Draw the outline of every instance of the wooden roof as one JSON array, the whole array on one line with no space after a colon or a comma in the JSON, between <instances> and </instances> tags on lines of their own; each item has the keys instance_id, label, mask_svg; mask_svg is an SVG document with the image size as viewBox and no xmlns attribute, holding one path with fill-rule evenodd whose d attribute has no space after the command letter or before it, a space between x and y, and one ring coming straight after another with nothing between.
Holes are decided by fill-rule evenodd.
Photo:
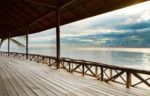
<instances>
[{"instance_id":1,"label":"wooden roof","mask_svg":"<svg viewBox=\"0 0 150 96\"><path fill-rule=\"evenodd\" d=\"M60 9L60 13L61 19L60 24L62 25L76 21L93 16L101 14L107 12L117 9L121 8L138 3L143 2L148 0L1 0L0 3L0 38L7 38L10 31L11 37L23 35L27 34L26 33L25 28L26 30L26 25L30 25L30 30L29 34L38 32L55 27L56 23L55 22L55 12L56 8L59 8Z\"/></svg>"}]
</instances>

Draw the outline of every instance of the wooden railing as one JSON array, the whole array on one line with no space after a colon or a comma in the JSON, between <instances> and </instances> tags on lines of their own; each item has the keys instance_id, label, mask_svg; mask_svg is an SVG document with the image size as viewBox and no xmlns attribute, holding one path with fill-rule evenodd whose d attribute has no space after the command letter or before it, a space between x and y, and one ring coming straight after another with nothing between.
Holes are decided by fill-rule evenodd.
<instances>
[{"instance_id":1,"label":"wooden railing","mask_svg":"<svg viewBox=\"0 0 150 96\"><path fill-rule=\"evenodd\" d=\"M89 61L81 60L66 58L61 58L60 61L60 68L62 68L69 72L73 73L74 72L82 74L84 76L91 76L96 78L99 80L107 82L113 82L126 85L127 88L131 87L135 87L142 84L143 87L143 84L148 85L146 86L150 88L150 71L136 69L130 68L121 67L112 65L105 64L94 62ZM40 55L36 54L28 54L28 60L37 62L38 63L46 64L50 66L56 67L56 63L57 59L56 57ZM9 56L15 58L17 58L25 60L27 56L25 53L21 53L11 52L9 54L6 52L0 52L1 55L4 56Z\"/></svg>"}]
</instances>

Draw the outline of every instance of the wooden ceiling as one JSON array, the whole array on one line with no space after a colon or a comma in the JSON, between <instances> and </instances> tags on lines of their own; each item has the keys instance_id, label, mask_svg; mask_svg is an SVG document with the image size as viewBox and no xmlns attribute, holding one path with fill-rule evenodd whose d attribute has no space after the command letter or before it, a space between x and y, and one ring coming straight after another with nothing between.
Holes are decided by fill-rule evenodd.
<instances>
[{"instance_id":1,"label":"wooden ceiling","mask_svg":"<svg viewBox=\"0 0 150 96\"><path fill-rule=\"evenodd\" d=\"M56 20L55 16L55 12L56 8L59 8L60 10L60 19L61 17L60 24L62 25L70 23L76 21L86 18L104 13L121 8L131 5L143 2L149 0L1 0L0 3L0 38L7 38L9 32L11 37L23 35L27 34L26 33L26 27L28 24L30 30L29 34L38 32L52 28L54 28L56 24L55 22Z\"/></svg>"}]
</instances>

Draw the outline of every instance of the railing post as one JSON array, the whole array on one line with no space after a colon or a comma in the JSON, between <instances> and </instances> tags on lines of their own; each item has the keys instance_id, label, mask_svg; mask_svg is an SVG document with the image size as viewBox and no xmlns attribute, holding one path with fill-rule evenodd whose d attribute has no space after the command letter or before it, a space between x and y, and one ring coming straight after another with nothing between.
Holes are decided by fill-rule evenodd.
<instances>
[{"instance_id":1,"label":"railing post","mask_svg":"<svg viewBox=\"0 0 150 96\"><path fill-rule=\"evenodd\" d=\"M71 66L70 62L68 62L69 68L69 72L71 72Z\"/></svg>"},{"instance_id":2,"label":"railing post","mask_svg":"<svg viewBox=\"0 0 150 96\"><path fill-rule=\"evenodd\" d=\"M97 78L98 72L98 66L95 66L95 74Z\"/></svg>"},{"instance_id":3,"label":"railing post","mask_svg":"<svg viewBox=\"0 0 150 96\"><path fill-rule=\"evenodd\" d=\"M82 74L84 77L85 73L85 66L84 68L85 64L82 64Z\"/></svg>"},{"instance_id":4,"label":"railing post","mask_svg":"<svg viewBox=\"0 0 150 96\"><path fill-rule=\"evenodd\" d=\"M51 62L50 58L48 58L49 62L49 66L51 66Z\"/></svg>"},{"instance_id":5,"label":"railing post","mask_svg":"<svg viewBox=\"0 0 150 96\"><path fill-rule=\"evenodd\" d=\"M101 65L101 81L105 80L104 79L103 68Z\"/></svg>"},{"instance_id":6,"label":"railing post","mask_svg":"<svg viewBox=\"0 0 150 96\"><path fill-rule=\"evenodd\" d=\"M127 80L126 84L126 88L130 88L131 84L131 73L130 72L126 72L126 80Z\"/></svg>"},{"instance_id":7,"label":"railing post","mask_svg":"<svg viewBox=\"0 0 150 96\"><path fill-rule=\"evenodd\" d=\"M110 79L112 76L112 69L110 69Z\"/></svg>"}]
</instances>

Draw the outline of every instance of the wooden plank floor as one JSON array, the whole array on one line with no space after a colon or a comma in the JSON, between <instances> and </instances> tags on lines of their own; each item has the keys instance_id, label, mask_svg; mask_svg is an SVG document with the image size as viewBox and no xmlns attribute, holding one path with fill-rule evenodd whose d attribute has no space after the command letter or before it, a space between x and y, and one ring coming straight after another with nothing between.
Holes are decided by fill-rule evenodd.
<instances>
[{"instance_id":1,"label":"wooden plank floor","mask_svg":"<svg viewBox=\"0 0 150 96\"><path fill-rule=\"evenodd\" d=\"M145 90L141 89L133 88L128 89L123 86L115 84L102 82L98 80L91 78L87 77L83 77L79 74L72 74L62 69L56 70L55 68L51 68L48 66L44 64L40 64L28 61L23 61L12 58L4 57L0 56L0 96L150 96L150 90Z\"/></svg>"}]
</instances>

